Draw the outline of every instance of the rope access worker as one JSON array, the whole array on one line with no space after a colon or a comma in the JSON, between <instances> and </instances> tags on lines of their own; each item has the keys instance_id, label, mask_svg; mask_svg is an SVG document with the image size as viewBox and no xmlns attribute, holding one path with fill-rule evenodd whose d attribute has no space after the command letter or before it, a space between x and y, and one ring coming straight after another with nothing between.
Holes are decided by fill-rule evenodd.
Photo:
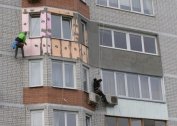
<instances>
[{"instance_id":1,"label":"rope access worker","mask_svg":"<svg viewBox=\"0 0 177 126\"><path fill-rule=\"evenodd\" d=\"M94 87L94 92L100 96L101 96L103 102L107 103L108 105L108 102L105 95L104 94L100 89L101 84L100 86L100 84L102 80L103 79L96 80L98 79L94 78L93 89Z\"/></svg>"},{"instance_id":2,"label":"rope access worker","mask_svg":"<svg viewBox=\"0 0 177 126\"><path fill-rule=\"evenodd\" d=\"M18 34L18 38L17 36L15 40L16 42L15 54L15 58L17 58L18 48L21 48L22 56L24 59L24 49L23 48L24 44L27 45L26 42L26 38L27 32L21 32Z\"/></svg>"}]
</instances>

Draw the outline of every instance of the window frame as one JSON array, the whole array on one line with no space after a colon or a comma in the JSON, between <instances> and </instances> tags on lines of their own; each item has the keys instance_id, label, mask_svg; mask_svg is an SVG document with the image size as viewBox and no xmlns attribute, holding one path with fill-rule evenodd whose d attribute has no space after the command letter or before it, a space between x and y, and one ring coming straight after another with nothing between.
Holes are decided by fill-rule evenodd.
<instances>
[{"instance_id":1,"label":"window frame","mask_svg":"<svg viewBox=\"0 0 177 126\"><path fill-rule=\"evenodd\" d=\"M30 110L30 114L31 118L30 117L31 122L31 126L33 126L32 123L32 118L33 114L41 112L42 116L41 114L42 118L42 126L46 125L45 124L44 115L44 110Z\"/></svg>"},{"instance_id":2,"label":"window frame","mask_svg":"<svg viewBox=\"0 0 177 126\"><path fill-rule=\"evenodd\" d=\"M106 7L119 10L130 12L144 15L149 16L155 16L154 4L153 0L152 1L151 6L152 4L152 14L148 14L144 13L144 8L143 1L145 0L140 0L140 10L142 11L134 11L133 8L132 0L129 0L130 6L130 10L128 10L120 8L120 0L116 0L118 1L118 7L113 7L109 5L109 0L106 0L106 5L100 5L98 1L99 0L96 0L96 5L99 6Z\"/></svg>"},{"instance_id":3,"label":"window frame","mask_svg":"<svg viewBox=\"0 0 177 126\"><path fill-rule=\"evenodd\" d=\"M78 121L78 113L76 112L70 111L60 110L54 109L53 112L53 116L55 116L54 113L57 112L64 112L64 116L65 126L67 126L67 119L68 121L67 116L68 113L73 114L75 114L76 120L76 126L78 126L79 121L78 123L79 119ZM54 121L54 120L53 119L53 121Z\"/></svg>"},{"instance_id":4,"label":"window frame","mask_svg":"<svg viewBox=\"0 0 177 126\"><path fill-rule=\"evenodd\" d=\"M99 39L99 43L101 47L103 47L113 49L117 49L127 51L139 53L151 55L155 55L158 56L159 54L158 46L157 42L157 38L154 34L154 36L138 33L134 32L130 32L121 30L117 30L109 28L107 28L99 27L99 37L100 35L100 30L110 30L111 32L111 37L112 43L111 41L112 46L108 46L101 44L100 36ZM126 35L126 41L127 49L115 47L114 32L116 32L125 33ZM134 50L131 49L130 40L130 34L137 35L141 37L141 43L142 51L138 51ZM155 40L155 52L157 53L153 53L145 52L144 41L144 37L154 38Z\"/></svg>"},{"instance_id":5,"label":"window frame","mask_svg":"<svg viewBox=\"0 0 177 126\"><path fill-rule=\"evenodd\" d=\"M133 118L125 117L115 116L105 115L105 125L107 122L106 123L107 118L115 118L116 120L116 125L119 125L119 119L126 119L128 121L128 125L125 126L134 126L132 124L132 120L139 120L140 122L140 126L144 126L144 124L145 120L149 120L154 121L154 126L156 126L155 123L156 122L161 122L165 123L165 126L167 126L167 120L157 120L153 119L139 118ZM107 126L106 124L105 126Z\"/></svg>"},{"instance_id":6,"label":"window frame","mask_svg":"<svg viewBox=\"0 0 177 126\"><path fill-rule=\"evenodd\" d=\"M114 73L114 78L115 82L114 80L115 92L116 96L120 98L130 99L139 100L145 101L158 102L162 103L166 102L165 99L165 91L164 87L163 78L155 76L151 76L138 74L132 73L122 72L110 70L103 69L99 72L101 72L101 76L102 80L104 80L103 77L103 71L109 71ZM129 96L127 81L127 74L133 74L138 76L139 94L140 97L139 98L137 97L133 97ZM162 99L160 100L155 100L152 98L152 94L151 85L150 78L159 78L161 82L160 87L161 85L161 93L162 93L161 95ZM140 77L143 76L149 77L148 78L148 83L150 98L143 98L142 96L141 85L142 85L140 81ZM119 95L117 88L118 84L116 80L117 80L116 75L117 73L121 73L124 74L125 90L125 94L127 95L123 96L125 95ZM103 92L105 92L104 89L104 81L102 81L102 83L101 88Z\"/></svg>"},{"instance_id":7,"label":"window frame","mask_svg":"<svg viewBox=\"0 0 177 126\"><path fill-rule=\"evenodd\" d=\"M82 73L84 76L83 71L84 70L86 70L87 76L87 91L84 89L84 79L82 75L82 81L83 89L86 93L87 92L91 91L89 89L89 68L83 65L82 68Z\"/></svg>"},{"instance_id":8,"label":"window frame","mask_svg":"<svg viewBox=\"0 0 177 126\"><path fill-rule=\"evenodd\" d=\"M72 40L72 33L73 35L72 30L72 17L68 16L61 15L53 13L50 15L59 16L60 18L60 24L59 24L61 28L60 31L61 29L61 37L56 37L52 36L52 35L51 33L51 38L60 39L70 41ZM70 29L70 39L64 38L63 27L63 19L65 19L69 20L69 24L71 25L69 25ZM51 29L52 31L52 26ZM52 18L51 19L52 21Z\"/></svg>"},{"instance_id":9,"label":"window frame","mask_svg":"<svg viewBox=\"0 0 177 126\"><path fill-rule=\"evenodd\" d=\"M29 60L29 87L38 87L43 86L43 61L41 60ZM32 82L32 65L31 67L32 63L36 63L36 62L40 64L40 78L41 76L40 84L39 85L33 84L32 84L31 80Z\"/></svg>"},{"instance_id":10,"label":"window frame","mask_svg":"<svg viewBox=\"0 0 177 126\"><path fill-rule=\"evenodd\" d=\"M36 38L41 37L41 18L40 13L30 13L29 16L29 20L30 18L29 23L29 38ZM35 17L39 17L39 31L40 29L39 35L36 36L32 36L31 33L31 19Z\"/></svg>"},{"instance_id":11,"label":"window frame","mask_svg":"<svg viewBox=\"0 0 177 126\"><path fill-rule=\"evenodd\" d=\"M84 21L82 20L81 20L81 30L83 30L83 31L81 31L83 35L83 42L86 46L88 45L88 37L87 36L88 33L87 33L87 22ZM82 27L82 26L84 26ZM83 29L82 29L83 28Z\"/></svg>"},{"instance_id":12,"label":"window frame","mask_svg":"<svg viewBox=\"0 0 177 126\"><path fill-rule=\"evenodd\" d=\"M92 116L87 114L86 113L85 119L88 117L90 119L89 124L90 122L90 126L92 126ZM86 123L84 124L86 125L84 126L87 126ZM88 121L85 120L85 122L86 122Z\"/></svg>"},{"instance_id":13,"label":"window frame","mask_svg":"<svg viewBox=\"0 0 177 126\"><path fill-rule=\"evenodd\" d=\"M59 88L72 89L76 89L76 72L75 63L73 62L66 61L56 60L52 60L52 64L53 62L60 63L61 63L62 67L62 72L63 70L62 75L63 82L62 83L62 87L58 86L53 84L53 79L52 82L52 87ZM65 81L66 80L65 75L65 64L72 64L73 68L73 79L74 83L73 81L73 87L67 87ZM52 72L52 77L53 75L53 70ZM52 66L53 68L53 65Z\"/></svg>"}]
</instances>

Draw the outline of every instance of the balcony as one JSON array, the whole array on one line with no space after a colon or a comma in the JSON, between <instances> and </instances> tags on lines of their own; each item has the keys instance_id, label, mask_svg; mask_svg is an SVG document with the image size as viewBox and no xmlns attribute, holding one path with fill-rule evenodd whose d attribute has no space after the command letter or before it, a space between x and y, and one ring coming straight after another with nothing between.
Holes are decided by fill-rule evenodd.
<instances>
[{"instance_id":1,"label":"balcony","mask_svg":"<svg viewBox=\"0 0 177 126\"><path fill-rule=\"evenodd\" d=\"M53 7L62 9L67 10L75 11L80 13L86 17L89 18L89 6L85 3L80 0L37 0L40 2L28 2L32 0L22 0L22 6L23 8L36 7L46 6L49 7Z\"/></svg>"},{"instance_id":2,"label":"balcony","mask_svg":"<svg viewBox=\"0 0 177 126\"><path fill-rule=\"evenodd\" d=\"M27 39L27 44L28 45L24 46L24 50L25 56L38 56L46 54L53 56L65 58L77 59L81 59L83 62L88 63L88 47L86 46L73 41L69 41L56 39L50 38L34 38L32 39Z\"/></svg>"}]
</instances>

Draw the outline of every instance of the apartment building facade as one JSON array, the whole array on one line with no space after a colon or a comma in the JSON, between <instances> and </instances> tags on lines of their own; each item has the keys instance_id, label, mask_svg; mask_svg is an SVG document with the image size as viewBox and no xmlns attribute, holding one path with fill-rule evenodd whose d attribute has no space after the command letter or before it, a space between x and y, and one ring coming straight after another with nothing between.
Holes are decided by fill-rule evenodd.
<instances>
[{"instance_id":1,"label":"apartment building facade","mask_svg":"<svg viewBox=\"0 0 177 126\"><path fill-rule=\"evenodd\" d=\"M177 38L176 31L176 18L175 11L177 7L177 3L173 0L166 1L164 0L21 0L8 0L6 1L0 0L0 8L1 12L0 27L1 31L0 42L0 84L2 88L0 88L0 125L3 126L177 126L177 113L175 97L177 95L176 90L177 73L176 60L176 42ZM11 43L19 31L28 31L27 44L24 48L25 54L25 59L21 58L20 51L17 59L14 59L14 50L10 48ZM93 78L102 79L101 88L110 104L105 104L98 95L93 93Z\"/></svg>"}]
</instances>

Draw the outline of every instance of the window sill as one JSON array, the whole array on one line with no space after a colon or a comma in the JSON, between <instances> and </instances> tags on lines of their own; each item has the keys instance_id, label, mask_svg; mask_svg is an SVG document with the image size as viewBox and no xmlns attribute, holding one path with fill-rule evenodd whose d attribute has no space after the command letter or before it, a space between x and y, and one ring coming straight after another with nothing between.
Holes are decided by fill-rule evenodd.
<instances>
[{"instance_id":1,"label":"window sill","mask_svg":"<svg viewBox=\"0 0 177 126\"><path fill-rule=\"evenodd\" d=\"M29 86L29 88L40 88L45 86L43 85L38 85L34 86Z\"/></svg>"},{"instance_id":2,"label":"window sill","mask_svg":"<svg viewBox=\"0 0 177 126\"><path fill-rule=\"evenodd\" d=\"M123 99L132 100L139 101L150 102L157 103L166 104L166 101L160 100L154 100L146 99L142 99L138 98L140 99L131 97L118 96L118 99Z\"/></svg>"},{"instance_id":3,"label":"window sill","mask_svg":"<svg viewBox=\"0 0 177 126\"><path fill-rule=\"evenodd\" d=\"M51 87L60 89L73 90L77 90L79 89L67 87L63 87L53 86Z\"/></svg>"}]
</instances>

